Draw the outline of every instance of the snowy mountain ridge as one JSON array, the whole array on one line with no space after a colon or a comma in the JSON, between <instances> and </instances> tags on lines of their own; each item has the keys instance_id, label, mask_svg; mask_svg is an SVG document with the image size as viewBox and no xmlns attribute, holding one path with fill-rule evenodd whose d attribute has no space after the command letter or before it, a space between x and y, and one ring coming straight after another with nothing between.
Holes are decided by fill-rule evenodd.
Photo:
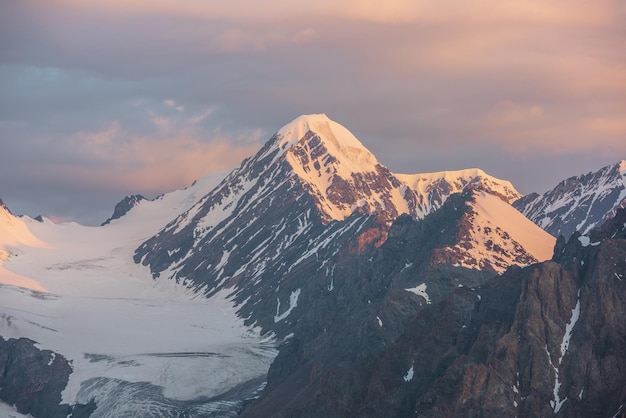
<instances>
[{"instance_id":1,"label":"snowy mountain ridge","mask_svg":"<svg viewBox=\"0 0 626 418\"><path fill-rule=\"evenodd\" d=\"M604 167L597 171L571 177L561 182L552 189L540 195L535 193L526 196L513 203L516 208L535 223L550 233L555 236L563 235L567 238L577 231L584 234L613 216L618 208L626 206L626 159L615 164Z\"/></svg>"},{"instance_id":2,"label":"snowy mountain ridge","mask_svg":"<svg viewBox=\"0 0 626 418\"><path fill-rule=\"evenodd\" d=\"M509 181L498 179L477 168L460 170L415 174L396 174L397 178L407 185L417 194L417 213L420 218L440 207L449 195L461 192L467 189L481 189L502 196L508 203L512 203L522 196Z\"/></svg>"}]
</instances>

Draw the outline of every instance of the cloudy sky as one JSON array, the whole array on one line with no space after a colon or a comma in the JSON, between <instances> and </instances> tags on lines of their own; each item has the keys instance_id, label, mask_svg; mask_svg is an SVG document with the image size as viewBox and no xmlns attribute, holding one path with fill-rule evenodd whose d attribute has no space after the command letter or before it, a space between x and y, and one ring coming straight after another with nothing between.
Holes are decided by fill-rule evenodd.
<instances>
[{"instance_id":1,"label":"cloudy sky","mask_svg":"<svg viewBox=\"0 0 626 418\"><path fill-rule=\"evenodd\" d=\"M224 1L202 0L0 0L0 196L14 212L97 225L109 216L116 202L128 194L141 193L148 197L186 186L206 172L231 169L254 152L278 129L302 113L323 113L347 127L392 171L412 173L479 167L493 175L511 180L522 193L547 190L566 177L598 169L626 157L626 0L526 0L522 1L402 0L373 1L369 0L234 0Z\"/></svg>"}]
</instances>

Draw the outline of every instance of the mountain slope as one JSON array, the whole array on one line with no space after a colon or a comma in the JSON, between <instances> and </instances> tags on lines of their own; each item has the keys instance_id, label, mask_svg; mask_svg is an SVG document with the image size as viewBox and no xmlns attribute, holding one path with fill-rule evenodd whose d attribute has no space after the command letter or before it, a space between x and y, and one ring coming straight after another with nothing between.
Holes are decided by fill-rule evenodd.
<instances>
[{"instance_id":1,"label":"mountain slope","mask_svg":"<svg viewBox=\"0 0 626 418\"><path fill-rule=\"evenodd\" d=\"M437 212L417 223L403 217L392 226L388 241L379 248L357 260L342 260L338 300L350 297L350 307L334 316L317 335L296 332L294 338L284 345L270 370L267 389L259 400L249 406L242 416L306 417L325 416L341 417L526 416L591 417L619 416L626 401L626 375L624 371L626 331L624 326L626 289L622 278L626 273L626 242L622 239L608 238L590 245L588 240L574 235L566 245L562 239L552 261L511 269L503 275L472 283L467 269L457 268L458 276L442 271L437 281L460 280L461 286L433 296L429 284L405 290L406 274L418 261L421 247L429 240L432 218L445 219L441 212L453 205L454 196ZM616 237L623 233L625 210L616 231L603 231L604 236ZM423 279L423 268L411 272L418 281Z\"/></svg>"},{"instance_id":2,"label":"mountain slope","mask_svg":"<svg viewBox=\"0 0 626 418\"><path fill-rule=\"evenodd\" d=\"M459 241L456 245L443 248L438 255L443 258L447 258L464 267L483 269L487 269L500 273L504 272L510 265L524 265L546 260L551 257L555 241L553 237L536 226L501 198L482 191L474 191L472 199L468 201L469 211L463 222L463 236L459 236Z\"/></svg>"},{"instance_id":3,"label":"mountain slope","mask_svg":"<svg viewBox=\"0 0 626 418\"><path fill-rule=\"evenodd\" d=\"M13 215L7 206L0 199L0 284L23 287L33 289L39 291L45 291L41 284L31 278L6 269L4 264L12 258L16 257L22 253L20 246L39 247L46 247L48 245L33 235L23 220Z\"/></svg>"},{"instance_id":4,"label":"mountain slope","mask_svg":"<svg viewBox=\"0 0 626 418\"><path fill-rule=\"evenodd\" d=\"M551 234L555 236L563 235L567 238L577 231L586 234L592 229L613 216L617 208L626 206L626 161L621 161L615 164L604 167L598 171L568 178L560 183L554 188L541 195L531 194L514 202L514 206L527 217Z\"/></svg>"},{"instance_id":5,"label":"mountain slope","mask_svg":"<svg viewBox=\"0 0 626 418\"><path fill-rule=\"evenodd\" d=\"M626 240L605 238L594 245L585 245L586 239L575 234L565 245L564 240L555 252L554 260L512 271L474 291L460 289L431 311L422 311L398 341L375 365L365 399L357 411L358 416L375 416L371 411L396 411L386 416L471 416L477 414L488 417L513 416L601 417L621 415L626 398L624 369L626 332L624 325L626 288L622 279L626 271ZM618 229L607 235L615 236L623 232L626 211L622 211ZM423 338L431 335L439 338Z\"/></svg>"},{"instance_id":6,"label":"mountain slope","mask_svg":"<svg viewBox=\"0 0 626 418\"><path fill-rule=\"evenodd\" d=\"M107 226L112 223L132 226L132 230L138 231L138 224L145 225L145 232L139 232L138 238L144 238L155 233L170 221L191 208L201 198L207 194L217 186L227 174L227 172L212 172L205 175L183 190L176 190L159 196L151 200L146 199L140 195L127 196L116 205L113 214L101 226Z\"/></svg>"}]
</instances>

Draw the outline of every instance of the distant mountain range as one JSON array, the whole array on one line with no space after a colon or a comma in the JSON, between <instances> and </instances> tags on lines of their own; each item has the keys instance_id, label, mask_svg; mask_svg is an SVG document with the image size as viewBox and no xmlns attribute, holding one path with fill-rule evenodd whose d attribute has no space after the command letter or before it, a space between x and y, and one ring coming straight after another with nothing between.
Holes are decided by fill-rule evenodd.
<instances>
[{"instance_id":1,"label":"distant mountain range","mask_svg":"<svg viewBox=\"0 0 626 418\"><path fill-rule=\"evenodd\" d=\"M0 399L17 413L35 416L112 416L141 414L149 404L157 405L151 416L346 416L609 416L620 414L626 401L624 364L626 335L625 242L626 161L564 181L546 193L521 196L509 181L497 179L478 169L409 175L391 173L345 128L323 115L304 115L279 130L260 151L230 173L207 175L187 188L149 200L137 195L125 198L100 228L16 217L0 202L0 372ZM95 347L83 334L94 332Z\"/></svg>"},{"instance_id":2,"label":"distant mountain range","mask_svg":"<svg viewBox=\"0 0 626 418\"><path fill-rule=\"evenodd\" d=\"M567 238L577 231L585 234L615 215L617 209L626 207L626 161L623 160L613 165L605 167L597 171L569 178L561 182L554 188L541 195L534 193L523 197L513 204L518 210L538 225L554 236L562 235Z\"/></svg>"}]
</instances>

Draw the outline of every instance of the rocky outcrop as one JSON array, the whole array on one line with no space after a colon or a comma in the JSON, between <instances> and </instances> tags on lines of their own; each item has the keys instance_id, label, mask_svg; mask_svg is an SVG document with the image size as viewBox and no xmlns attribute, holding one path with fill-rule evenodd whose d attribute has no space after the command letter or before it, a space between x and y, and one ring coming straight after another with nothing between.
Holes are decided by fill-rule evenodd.
<instances>
[{"instance_id":1,"label":"rocky outcrop","mask_svg":"<svg viewBox=\"0 0 626 418\"><path fill-rule=\"evenodd\" d=\"M112 221L120 218L125 215L138 204L142 201L147 199L141 195L129 195L116 204L112 216L102 223L101 226L107 225Z\"/></svg>"},{"instance_id":2,"label":"rocky outcrop","mask_svg":"<svg viewBox=\"0 0 626 418\"><path fill-rule=\"evenodd\" d=\"M9 213L9 214L13 214L12 213L6 204L0 198L0 209L2 209Z\"/></svg>"},{"instance_id":3,"label":"rocky outcrop","mask_svg":"<svg viewBox=\"0 0 626 418\"><path fill-rule=\"evenodd\" d=\"M67 384L72 368L66 359L61 355L48 350L41 350L36 347L34 341L25 338L5 340L0 336L0 400L7 404L14 405L18 412L31 415L36 418L65 418L69 416L76 417L89 417L95 409L95 404L91 403L87 405L72 405L62 404L61 393Z\"/></svg>"}]
</instances>

